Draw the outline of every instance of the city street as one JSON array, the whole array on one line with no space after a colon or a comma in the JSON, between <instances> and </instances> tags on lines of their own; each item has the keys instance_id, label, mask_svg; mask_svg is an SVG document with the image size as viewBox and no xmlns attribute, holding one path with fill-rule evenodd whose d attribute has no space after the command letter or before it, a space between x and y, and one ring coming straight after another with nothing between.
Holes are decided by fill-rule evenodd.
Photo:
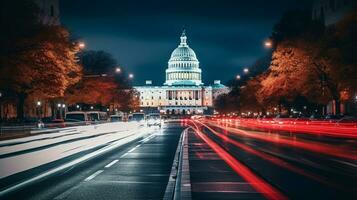
<instances>
[{"instance_id":1,"label":"city street","mask_svg":"<svg viewBox=\"0 0 357 200\"><path fill-rule=\"evenodd\" d=\"M183 128L178 124L170 124L160 129L157 127L146 130L146 134L138 138L101 155L82 163L77 164L67 169L62 170L57 173L46 177L40 181L36 181L4 198L9 199L149 199L162 199L164 196L178 142ZM26 174L37 173L35 169L26 171Z\"/></svg>"},{"instance_id":2,"label":"city street","mask_svg":"<svg viewBox=\"0 0 357 200\"><path fill-rule=\"evenodd\" d=\"M213 122L209 120L195 121L194 127L198 127L200 134L208 138L207 142L212 147L217 144L221 147L238 162L237 173L244 173L238 165L249 168L251 175L247 180L254 180L255 176L263 179L267 185L281 192L284 197L291 199L355 199L357 188L355 184L357 180L357 140L326 137L321 135L317 136L312 136L309 134L300 134L278 133L255 131L237 128L228 122ZM254 188L258 190L265 190L258 183ZM218 152L221 157L225 157L224 153Z\"/></svg>"},{"instance_id":3,"label":"city street","mask_svg":"<svg viewBox=\"0 0 357 200\"><path fill-rule=\"evenodd\" d=\"M11 185L15 185L57 168L62 168L55 173L49 173L40 179L34 179L26 184L6 193L3 199L171 199L175 198L188 199L320 199L356 199L357 168L356 155L357 140L326 137L316 137L306 134L271 133L237 128L232 124L201 119L197 120L168 121L161 127L138 127L136 137L121 144L105 152L66 168L60 167L85 156L89 153L104 149L107 145L100 146L94 150L86 151L3 178L0 182L3 189ZM316 149L307 149L299 144L315 145ZM15 157L22 152L16 154L12 154L2 157ZM336 150L328 152L330 146ZM293 141L292 145L283 141Z\"/></svg>"},{"instance_id":4,"label":"city street","mask_svg":"<svg viewBox=\"0 0 357 200\"><path fill-rule=\"evenodd\" d=\"M213 199L264 200L357 200L357 0L218 0L158 0L144 1L122 0L5 0L1 3L0 60L0 200L147 200L209 200Z\"/></svg>"}]
</instances>

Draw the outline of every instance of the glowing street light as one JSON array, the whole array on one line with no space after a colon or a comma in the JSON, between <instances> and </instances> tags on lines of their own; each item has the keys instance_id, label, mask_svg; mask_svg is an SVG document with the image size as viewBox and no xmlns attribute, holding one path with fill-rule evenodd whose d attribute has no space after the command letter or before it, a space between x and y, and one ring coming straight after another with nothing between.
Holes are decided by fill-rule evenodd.
<instances>
[{"instance_id":1,"label":"glowing street light","mask_svg":"<svg viewBox=\"0 0 357 200\"><path fill-rule=\"evenodd\" d=\"M134 74L130 73L129 76L130 79L133 79L134 78Z\"/></svg>"},{"instance_id":2,"label":"glowing street light","mask_svg":"<svg viewBox=\"0 0 357 200\"><path fill-rule=\"evenodd\" d=\"M116 67L115 71L116 73L120 73L121 72L121 68L120 67Z\"/></svg>"},{"instance_id":3,"label":"glowing street light","mask_svg":"<svg viewBox=\"0 0 357 200\"><path fill-rule=\"evenodd\" d=\"M84 49L86 46L84 42L80 42L79 41L78 46L80 49Z\"/></svg>"},{"instance_id":4,"label":"glowing street light","mask_svg":"<svg viewBox=\"0 0 357 200\"><path fill-rule=\"evenodd\" d=\"M95 108L92 106L89 108L92 110Z\"/></svg>"},{"instance_id":5,"label":"glowing street light","mask_svg":"<svg viewBox=\"0 0 357 200\"><path fill-rule=\"evenodd\" d=\"M67 106L64 104L62 104L62 108L65 108Z\"/></svg>"},{"instance_id":6,"label":"glowing street light","mask_svg":"<svg viewBox=\"0 0 357 200\"><path fill-rule=\"evenodd\" d=\"M272 48L272 44L271 40L267 40L264 42L264 46L267 48Z\"/></svg>"},{"instance_id":7,"label":"glowing street light","mask_svg":"<svg viewBox=\"0 0 357 200\"><path fill-rule=\"evenodd\" d=\"M56 106L59 108L61 108L62 105L60 103Z\"/></svg>"},{"instance_id":8,"label":"glowing street light","mask_svg":"<svg viewBox=\"0 0 357 200\"><path fill-rule=\"evenodd\" d=\"M76 105L76 108L79 109L81 107L78 105Z\"/></svg>"},{"instance_id":9,"label":"glowing street light","mask_svg":"<svg viewBox=\"0 0 357 200\"><path fill-rule=\"evenodd\" d=\"M41 102L39 101L37 101L37 106L41 106Z\"/></svg>"},{"instance_id":10,"label":"glowing street light","mask_svg":"<svg viewBox=\"0 0 357 200\"><path fill-rule=\"evenodd\" d=\"M240 74L239 76L238 74L236 77L237 80L240 80L241 78Z\"/></svg>"},{"instance_id":11,"label":"glowing street light","mask_svg":"<svg viewBox=\"0 0 357 200\"><path fill-rule=\"evenodd\" d=\"M249 69L247 68L245 68L243 69L244 73L248 73L249 71Z\"/></svg>"}]
</instances>

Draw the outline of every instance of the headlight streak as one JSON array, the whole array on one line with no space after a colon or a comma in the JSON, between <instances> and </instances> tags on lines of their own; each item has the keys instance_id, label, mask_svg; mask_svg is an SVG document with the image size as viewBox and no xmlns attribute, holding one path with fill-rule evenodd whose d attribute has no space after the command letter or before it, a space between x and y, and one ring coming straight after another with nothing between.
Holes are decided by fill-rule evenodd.
<instances>
[{"instance_id":1,"label":"headlight streak","mask_svg":"<svg viewBox=\"0 0 357 200\"><path fill-rule=\"evenodd\" d=\"M232 125L236 127L252 128L257 129L267 130L282 131L293 133L301 133L313 135L334 137L341 138L346 138L357 139L357 123L342 123L326 121L319 121L301 120L279 119L259 119L261 120L253 119L233 119L237 123L233 123L225 119L218 119L219 122L223 122L225 126L226 125Z\"/></svg>"},{"instance_id":2,"label":"headlight streak","mask_svg":"<svg viewBox=\"0 0 357 200\"><path fill-rule=\"evenodd\" d=\"M268 142L302 149L327 155L346 159L353 160L357 160L357 154L355 151L351 150L342 149L342 147L336 148L336 146L321 143L317 142L313 142L300 140L295 139L295 140L288 139L280 137L276 137L272 135L263 135L250 133L246 131L240 129L223 126L215 123L209 122L207 123L211 125L238 135L242 136L256 139Z\"/></svg>"},{"instance_id":3,"label":"headlight streak","mask_svg":"<svg viewBox=\"0 0 357 200\"><path fill-rule=\"evenodd\" d=\"M286 169L309 178L321 183L329 186L332 187L340 189L344 189L339 186L328 181L323 177L317 176L313 174L309 173L305 171L300 168L296 167L281 159L259 151L252 148L247 145L238 142L232 139L225 135L225 133L219 133L203 123L198 121L194 121L205 127L213 133L224 141L229 143L247 152L255 155L274 164L278 166Z\"/></svg>"},{"instance_id":4,"label":"headlight streak","mask_svg":"<svg viewBox=\"0 0 357 200\"><path fill-rule=\"evenodd\" d=\"M277 199L282 200L289 199L277 189L275 188L263 179L258 176L247 167L232 156L221 147L205 135L200 131L195 123L193 123L196 128L192 127L191 128L196 132L198 136L204 140L231 168L248 182L250 183L253 188L259 192L265 197L268 199L276 200Z\"/></svg>"}]
</instances>

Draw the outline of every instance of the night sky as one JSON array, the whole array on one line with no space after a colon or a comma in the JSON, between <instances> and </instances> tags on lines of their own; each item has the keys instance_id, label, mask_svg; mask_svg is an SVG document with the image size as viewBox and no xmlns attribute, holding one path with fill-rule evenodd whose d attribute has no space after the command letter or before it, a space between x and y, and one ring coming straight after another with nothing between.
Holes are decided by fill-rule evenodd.
<instances>
[{"instance_id":1,"label":"night sky","mask_svg":"<svg viewBox=\"0 0 357 200\"><path fill-rule=\"evenodd\" d=\"M262 43L271 33L273 25L278 21L284 11L297 8L310 9L312 0L203 0L199 1L186 0L69 0L60 0L61 21L71 32L85 41L89 50L103 50L112 54L123 68L135 74L134 84L141 85L147 80L153 80L153 85L160 85L164 82L166 66L171 53L178 45L182 29L185 25L189 45L196 53L203 71L203 78L206 85L214 80L219 79L225 82L231 79L245 67L250 65L257 59L265 55L268 50L263 47Z\"/></svg>"}]
</instances>

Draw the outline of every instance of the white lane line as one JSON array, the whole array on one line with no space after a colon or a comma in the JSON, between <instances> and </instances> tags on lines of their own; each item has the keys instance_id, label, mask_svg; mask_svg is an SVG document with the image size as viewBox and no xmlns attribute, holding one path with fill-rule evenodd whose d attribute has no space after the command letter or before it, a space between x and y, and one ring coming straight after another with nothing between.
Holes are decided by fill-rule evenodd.
<instances>
[{"instance_id":1,"label":"white lane line","mask_svg":"<svg viewBox=\"0 0 357 200\"><path fill-rule=\"evenodd\" d=\"M136 148L137 148L141 146L141 144L140 144L135 147Z\"/></svg>"},{"instance_id":2,"label":"white lane line","mask_svg":"<svg viewBox=\"0 0 357 200\"><path fill-rule=\"evenodd\" d=\"M125 156L129 153L124 153L126 154L123 154L120 158L126 157Z\"/></svg>"},{"instance_id":3,"label":"white lane line","mask_svg":"<svg viewBox=\"0 0 357 200\"><path fill-rule=\"evenodd\" d=\"M106 165L105 168L108 168L115 164L115 163L119 161L120 160L113 160L113 161Z\"/></svg>"},{"instance_id":4,"label":"white lane line","mask_svg":"<svg viewBox=\"0 0 357 200\"><path fill-rule=\"evenodd\" d=\"M133 148L127 152L129 153L133 152L136 148L135 146L134 148Z\"/></svg>"},{"instance_id":5,"label":"white lane line","mask_svg":"<svg viewBox=\"0 0 357 200\"><path fill-rule=\"evenodd\" d=\"M90 181L91 180L104 171L105 170L99 170L97 171L90 176L85 179L84 181Z\"/></svg>"}]
</instances>

